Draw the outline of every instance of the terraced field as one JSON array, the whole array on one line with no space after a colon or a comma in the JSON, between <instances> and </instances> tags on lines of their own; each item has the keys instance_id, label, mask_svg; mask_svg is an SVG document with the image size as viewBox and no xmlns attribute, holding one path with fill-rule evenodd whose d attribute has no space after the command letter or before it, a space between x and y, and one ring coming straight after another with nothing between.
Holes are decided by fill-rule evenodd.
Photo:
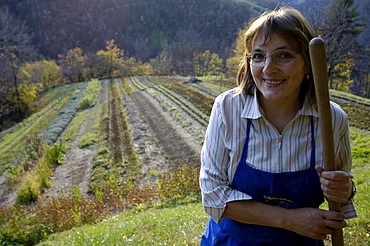
<instances>
[{"instance_id":1,"label":"terraced field","mask_svg":"<svg viewBox=\"0 0 370 246\"><path fill-rule=\"evenodd\" d=\"M38 169L38 162L45 153L41 145L41 139L46 136L52 144L61 143L65 149L65 153L50 177L50 186L44 189L39 199L50 197L57 197L63 194L75 192L77 187L81 195L98 194L108 186L115 185L119 191L133 190L135 184L135 193L140 193L140 185L159 183L164 173L166 178L169 171L186 164L199 169L202 143L214 99L220 93L235 86L234 79L210 78L203 82L193 83L188 82L189 78L177 77L133 77L70 85L62 88L58 88L41 98L39 112L15 127L0 133L0 204L14 204L21 186L25 184L25 173ZM367 100L345 93L331 91L331 99L340 105L348 114L352 126L366 133L370 130L369 108L370 104ZM368 143L358 143L353 152L356 159L354 171L368 169ZM149 197L143 196L132 206L138 206ZM358 182L359 191L369 183ZM85 98L90 98L88 102L81 103ZM121 193L129 197L131 193ZM150 197L150 199L160 199L160 197ZM196 173L186 174L195 177ZM71 108L74 114L69 114Z\"/></svg>"},{"instance_id":2,"label":"terraced field","mask_svg":"<svg viewBox=\"0 0 370 246\"><path fill-rule=\"evenodd\" d=\"M45 197L55 196L64 192L68 192L74 187L80 187L83 192L94 192L101 185L101 181L109 179L109 174L124 177L123 183L154 181L158 175L183 164L199 165L199 159L202 142L213 98L183 84L184 80L153 78L126 78L102 82L97 103L86 111L73 138L67 137L72 125L73 119L59 134L58 140L66 144L70 148L63 157L63 164L57 167L51 180L51 186L44 193ZM12 192L7 192L0 198L2 202L11 203L15 201L17 189L10 189ZM184 91L197 93L195 97L189 99L179 94ZM0 180L1 186L5 189L6 183L4 175ZM209 105L206 110L199 103L203 101ZM11 156L15 160L22 157ZM58 109L53 113L56 114L62 110ZM192 103L195 98L199 104ZM37 134L44 130L39 128ZM78 113L75 120L81 117ZM26 162L31 161L26 159L20 162ZM13 161L15 167L19 163ZM70 100L66 98L65 104Z\"/></svg>"},{"instance_id":3,"label":"terraced field","mask_svg":"<svg viewBox=\"0 0 370 246\"><path fill-rule=\"evenodd\" d=\"M75 186L80 187L85 193L94 191L101 185L100 181L109 179L109 175L117 175L124 178L123 183L154 181L158 175L182 164L199 165L199 159L203 138L214 98L218 94L234 86L233 80L212 79L199 83L186 83L188 78L154 77L138 77L117 79L101 82L101 87L94 105L84 111L78 113L74 119L60 133L57 141L61 141L69 147L64 157L63 165L56 168L52 181L51 187L45 191L46 196L52 196L69 190ZM47 122L52 122L58 115L62 114L64 106L71 104L71 100L76 100L76 96L82 93L79 86L63 88L64 94L58 93L59 99L50 104L44 104L44 109L21 125L2 133L2 144L8 141L11 145L4 145L3 150L12 146L12 151L3 152L0 166L0 170L6 170L6 165L15 167L26 163L32 168L32 158L28 155L20 156L16 153L33 153L35 146L27 145L24 140L44 133L48 128ZM355 96L350 98L332 90L332 99L344 108L348 114L353 125L358 128L366 130L370 129L368 105ZM0 202L14 202L16 195L16 189L7 187L5 176L0 176L0 183L1 191ZM69 137L72 127L76 128L73 137ZM19 132L16 128L23 128ZM11 138L12 133L15 137Z\"/></svg>"}]
</instances>

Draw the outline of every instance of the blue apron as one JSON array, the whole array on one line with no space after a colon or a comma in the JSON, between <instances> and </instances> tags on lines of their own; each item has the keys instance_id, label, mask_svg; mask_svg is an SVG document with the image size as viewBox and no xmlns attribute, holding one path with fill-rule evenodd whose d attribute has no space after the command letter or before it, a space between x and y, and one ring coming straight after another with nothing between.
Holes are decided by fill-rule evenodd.
<instances>
[{"instance_id":1,"label":"blue apron","mask_svg":"<svg viewBox=\"0 0 370 246\"><path fill-rule=\"evenodd\" d=\"M318 208L320 204L324 201L323 193L321 189L318 175L315 169L315 156L314 129L313 118L311 118L311 152L310 169L292 172L272 173L256 169L246 163L251 125L251 120L248 119L245 145L244 145L242 157L239 163L232 182L231 187L235 189L250 195L256 201L263 203L290 209L295 208L307 207ZM298 246L315 246L324 245L323 241L305 237L285 229L243 223L227 218L223 218L221 222L217 224L210 218L201 241L201 246L214 246L218 245L239 246Z\"/></svg>"}]
</instances>

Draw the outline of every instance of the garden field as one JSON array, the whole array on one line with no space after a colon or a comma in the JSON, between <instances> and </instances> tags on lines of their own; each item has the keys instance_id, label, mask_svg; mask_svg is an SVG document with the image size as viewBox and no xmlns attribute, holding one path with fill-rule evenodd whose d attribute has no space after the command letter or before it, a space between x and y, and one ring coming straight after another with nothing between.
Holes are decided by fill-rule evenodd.
<instances>
[{"instance_id":1,"label":"garden field","mask_svg":"<svg viewBox=\"0 0 370 246\"><path fill-rule=\"evenodd\" d=\"M205 132L214 99L220 93L235 86L234 81L220 77L204 77L201 82L194 83L184 77L132 77L100 81L96 80L57 88L42 95L35 105L39 110L25 121L0 133L0 245L197 245L208 219L200 203L200 192L198 186L198 176L200 165L200 153ZM355 203L359 217L349 221L349 227L344 230L346 245L370 245L370 181L370 100L331 90L331 99L337 103L348 113L351 126L351 137L353 153L353 171L358 192Z\"/></svg>"}]
</instances>

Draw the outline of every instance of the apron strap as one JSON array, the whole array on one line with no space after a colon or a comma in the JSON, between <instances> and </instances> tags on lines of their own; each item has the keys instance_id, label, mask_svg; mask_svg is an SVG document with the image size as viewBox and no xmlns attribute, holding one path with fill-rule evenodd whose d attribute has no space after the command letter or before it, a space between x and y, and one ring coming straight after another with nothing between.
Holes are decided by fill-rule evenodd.
<instances>
[{"instance_id":1,"label":"apron strap","mask_svg":"<svg viewBox=\"0 0 370 246\"><path fill-rule=\"evenodd\" d=\"M251 119L249 119L248 118L247 123L246 138L241 159L239 163L244 163L245 165L246 161L246 160L248 152L249 139L251 124Z\"/></svg>"},{"instance_id":2,"label":"apron strap","mask_svg":"<svg viewBox=\"0 0 370 246\"><path fill-rule=\"evenodd\" d=\"M314 127L314 123L313 116L311 116L311 153L310 168L313 169L314 169L316 164L315 155L315 142Z\"/></svg>"}]
</instances>

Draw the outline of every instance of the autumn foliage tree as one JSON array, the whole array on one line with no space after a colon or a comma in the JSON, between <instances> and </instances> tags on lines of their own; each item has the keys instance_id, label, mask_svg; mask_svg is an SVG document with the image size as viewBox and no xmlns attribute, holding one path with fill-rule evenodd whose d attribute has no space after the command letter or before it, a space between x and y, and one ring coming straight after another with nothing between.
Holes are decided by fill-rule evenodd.
<instances>
[{"instance_id":1,"label":"autumn foliage tree","mask_svg":"<svg viewBox=\"0 0 370 246\"><path fill-rule=\"evenodd\" d=\"M42 61L27 62L23 64L20 70L20 75L22 79L25 83L39 83L42 87L47 88L53 88L57 86L62 80L62 70L60 66L53 60L40 60Z\"/></svg>"},{"instance_id":2,"label":"autumn foliage tree","mask_svg":"<svg viewBox=\"0 0 370 246\"><path fill-rule=\"evenodd\" d=\"M123 60L124 53L125 52L116 46L114 39L113 39L106 42L106 50L98 50L97 55L104 65L103 72L106 76L111 76L112 74L116 74L120 72L121 71L124 64L124 58Z\"/></svg>"},{"instance_id":3,"label":"autumn foliage tree","mask_svg":"<svg viewBox=\"0 0 370 246\"><path fill-rule=\"evenodd\" d=\"M61 56L60 57L61 63L64 64L64 72L66 77L69 77L71 81L78 82L83 81L85 80L84 75L84 70L87 60L87 56L83 54L83 50L79 47L77 47L73 49L70 49L65 57Z\"/></svg>"},{"instance_id":4,"label":"autumn foliage tree","mask_svg":"<svg viewBox=\"0 0 370 246\"><path fill-rule=\"evenodd\" d=\"M201 53L198 52L194 53L193 57L194 67L194 72L196 76L213 75L218 75L222 74L223 62L223 60L219 57L217 53L211 53L210 50L206 50L205 52Z\"/></svg>"}]
</instances>

